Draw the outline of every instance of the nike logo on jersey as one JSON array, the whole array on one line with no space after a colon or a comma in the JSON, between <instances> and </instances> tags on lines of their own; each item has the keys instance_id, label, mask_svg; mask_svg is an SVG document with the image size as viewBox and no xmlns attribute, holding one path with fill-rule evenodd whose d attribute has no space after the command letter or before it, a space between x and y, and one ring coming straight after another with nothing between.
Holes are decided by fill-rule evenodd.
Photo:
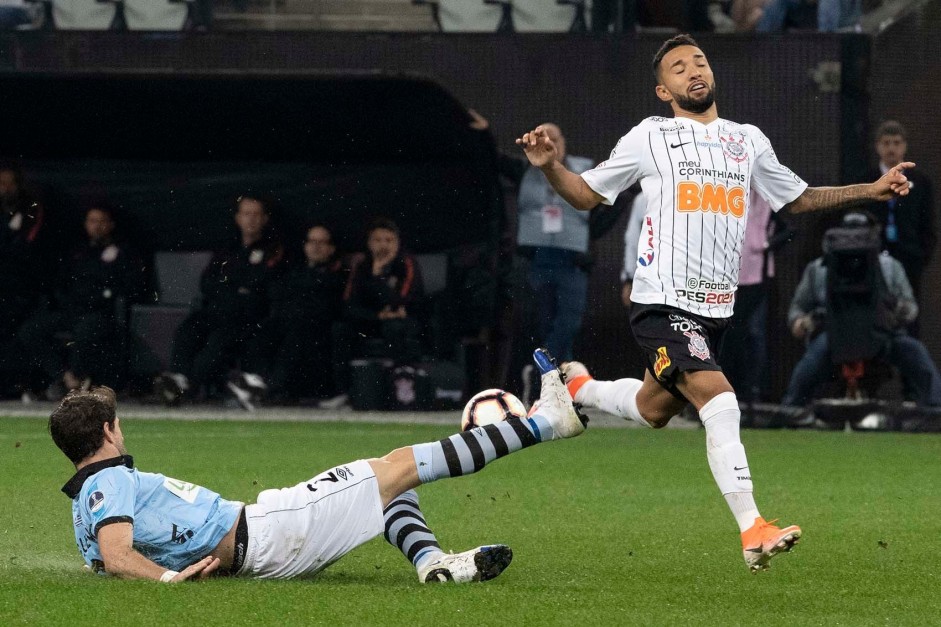
<instances>
[{"instance_id":1,"label":"nike logo on jersey","mask_svg":"<svg viewBox=\"0 0 941 627\"><path fill-rule=\"evenodd\" d=\"M684 143L672 144L671 142L670 147L673 149L679 148L679 147L690 144L692 142L682 142Z\"/></svg>"},{"instance_id":2,"label":"nike logo on jersey","mask_svg":"<svg viewBox=\"0 0 941 627\"><path fill-rule=\"evenodd\" d=\"M748 468L747 464L746 466L740 467L734 467L733 465L733 469L736 471L742 470L743 469Z\"/></svg>"}]
</instances>

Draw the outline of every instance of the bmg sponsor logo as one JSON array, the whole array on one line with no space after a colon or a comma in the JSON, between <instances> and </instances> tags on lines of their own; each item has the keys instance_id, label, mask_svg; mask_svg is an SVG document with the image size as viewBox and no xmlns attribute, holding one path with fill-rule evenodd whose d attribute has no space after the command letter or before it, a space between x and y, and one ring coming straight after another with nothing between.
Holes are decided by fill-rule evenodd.
<instances>
[{"instance_id":1,"label":"bmg sponsor logo","mask_svg":"<svg viewBox=\"0 0 941 627\"><path fill-rule=\"evenodd\" d=\"M727 186L719 184L714 185L709 183L700 184L692 181L682 181L677 184L676 195L676 210L682 212L697 212L716 213L724 215L730 215L736 218L742 218L745 214L746 207L745 188L741 186Z\"/></svg>"}]
</instances>

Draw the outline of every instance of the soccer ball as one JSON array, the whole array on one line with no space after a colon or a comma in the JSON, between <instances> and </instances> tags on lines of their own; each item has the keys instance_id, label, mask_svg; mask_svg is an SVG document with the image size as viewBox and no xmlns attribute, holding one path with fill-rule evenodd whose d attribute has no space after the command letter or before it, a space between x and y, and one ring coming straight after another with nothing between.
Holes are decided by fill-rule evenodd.
<instances>
[{"instance_id":1,"label":"soccer ball","mask_svg":"<svg viewBox=\"0 0 941 627\"><path fill-rule=\"evenodd\" d=\"M462 419L462 431L467 431L473 428L498 422L510 417L525 418L527 413L524 405L517 397L510 393L500 389L489 389L478 393L470 399L463 410Z\"/></svg>"}]
</instances>

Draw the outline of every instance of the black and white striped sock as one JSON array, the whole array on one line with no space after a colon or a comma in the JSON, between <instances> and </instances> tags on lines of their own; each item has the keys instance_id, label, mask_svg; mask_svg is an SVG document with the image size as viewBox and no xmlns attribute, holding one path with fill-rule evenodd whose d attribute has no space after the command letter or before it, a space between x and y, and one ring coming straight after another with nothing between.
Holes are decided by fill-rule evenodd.
<instances>
[{"instance_id":1,"label":"black and white striped sock","mask_svg":"<svg viewBox=\"0 0 941 627\"><path fill-rule=\"evenodd\" d=\"M417 493L413 490L409 490L400 495L384 509L385 531L385 537L388 542L397 547L418 569L423 564L443 553L434 534L428 527L419 506Z\"/></svg>"},{"instance_id":2,"label":"black and white striped sock","mask_svg":"<svg viewBox=\"0 0 941 627\"><path fill-rule=\"evenodd\" d=\"M462 476L476 472L495 459L546 440L552 439L552 429L546 418L537 414L525 419L513 418L469 430L439 441L415 445L412 448L420 481L426 483L444 478Z\"/></svg>"}]
</instances>

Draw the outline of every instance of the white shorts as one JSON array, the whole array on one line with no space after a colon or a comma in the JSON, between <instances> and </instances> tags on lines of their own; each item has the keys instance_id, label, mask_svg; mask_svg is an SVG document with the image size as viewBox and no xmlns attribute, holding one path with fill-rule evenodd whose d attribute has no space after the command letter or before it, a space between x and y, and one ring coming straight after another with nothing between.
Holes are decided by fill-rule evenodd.
<instances>
[{"instance_id":1,"label":"white shorts","mask_svg":"<svg viewBox=\"0 0 941 627\"><path fill-rule=\"evenodd\" d=\"M370 465L364 459L333 468L291 488L266 490L259 493L257 503L245 507L248 541L245 559L237 575L261 578L282 579L317 573L350 551L384 532L384 517L377 479Z\"/></svg>"}]
</instances>

